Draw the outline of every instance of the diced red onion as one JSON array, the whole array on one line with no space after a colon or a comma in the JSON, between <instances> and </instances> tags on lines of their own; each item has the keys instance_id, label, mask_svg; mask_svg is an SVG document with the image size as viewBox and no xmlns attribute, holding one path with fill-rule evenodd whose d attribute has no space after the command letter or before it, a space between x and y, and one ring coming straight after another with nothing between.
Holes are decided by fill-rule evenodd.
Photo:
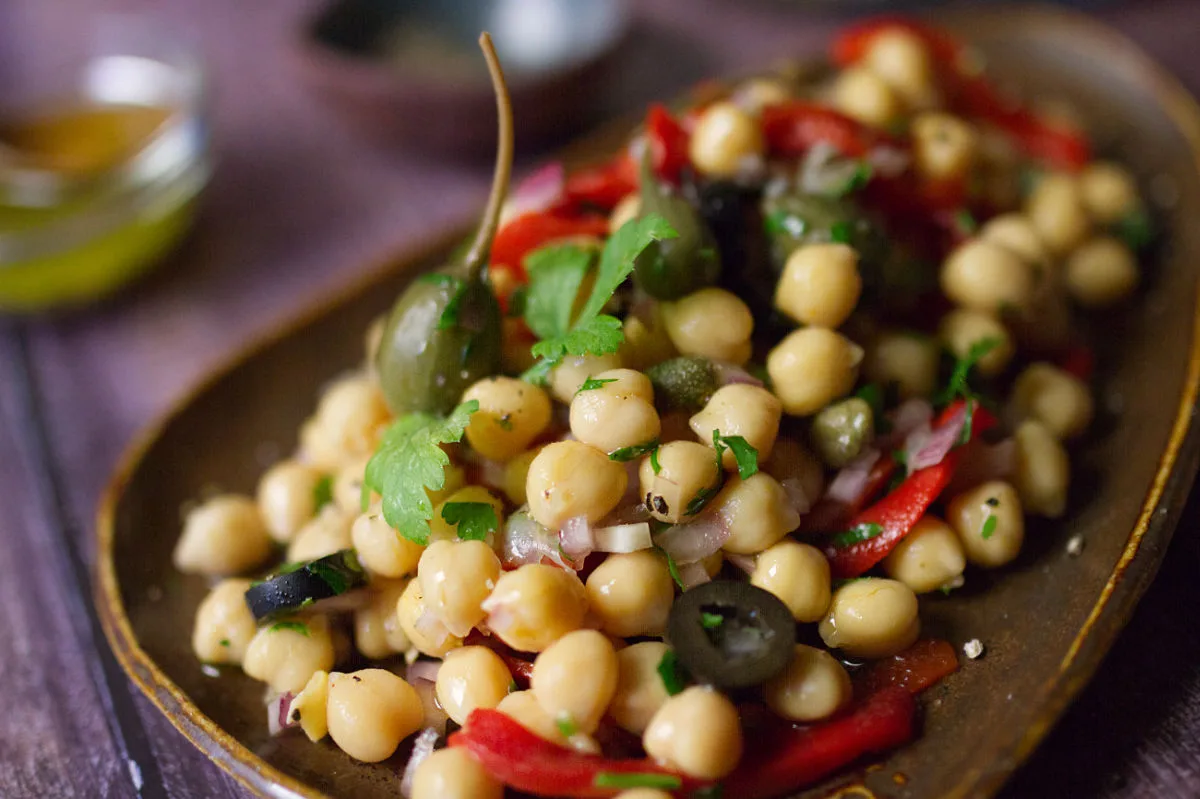
<instances>
[{"instance_id":1,"label":"diced red onion","mask_svg":"<svg viewBox=\"0 0 1200 799\"><path fill-rule=\"evenodd\" d=\"M703 564L699 562L695 562L676 567L683 589L686 590L696 586L710 582L711 580Z\"/></svg>"},{"instance_id":2,"label":"diced red onion","mask_svg":"<svg viewBox=\"0 0 1200 799\"><path fill-rule=\"evenodd\" d=\"M597 548L592 529L586 516L580 515L571 518L564 522L559 532L559 541L563 552L573 560L581 561Z\"/></svg>"},{"instance_id":3,"label":"diced red onion","mask_svg":"<svg viewBox=\"0 0 1200 799\"><path fill-rule=\"evenodd\" d=\"M962 407L944 423L934 430L927 424L920 425L905 438L906 457L905 462L910 473L939 464L958 441L966 421L966 407Z\"/></svg>"},{"instance_id":4,"label":"diced red onion","mask_svg":"<svg viewBox=\"0 0 1200 799\"><path fill-rule=\"evenodd\" d=\"M988 444L980 440L973 441L964 447L953 479L947 489L946 494L952 495L991 480L1001 480L1009 478L1015 470L1016 462L1016 446L1014 438L1007 438L995 444Z\"/></svg>"},{"instance_id":5,"label":"diced red onion","mask_svg":"<svg viewBox=\"0 0 1200 799\"><path fill-rule=\"evenodd\" d=\"M927 424L933 419L933 408L927 400L919 398L912 398L904 402L888 415L892 428L889 433L878 437L876 441L877 448L884 450L892 449L902 445L908 435L923 424Z\"/></svg>"},{"instance_id":6,"label":"diced red onion","mask_svg":"<svg viewBox=\"0 0 1200 799\"><path fill-rule=\"evenodd\" d=\"M725 559L742 571L748 575L753 573L756 565L756 559L754 556L730 553L725 553Z\"/></svg>"},{"instance_id":7,"label":"diced red onion","mask_svg":"<svg viewBox=\"0 0 1200 799\"><path fill-rule=\"evenodd\" d=\"M692 520L668 528L659 534L655 542L668 554L677 565L682 565L697 562L711 555L720 549L730 535L730 530L726 522L719 514L705 513Z\"/></svg>"},{"instance_id":8,"label":"diced red onion","mask_svg":"<svg viewBox=\"0 0 1200 799\"><path fill-rule=\"evenodd\" d=\"M436 683L425 679L418 679L409 681L422 703L424 725L437 730L440 733L445 731L447 722L449 717L438 701L436 695Z\"/></svg>"},{"instance_id":9,"label":"diced red onion","mask_svg":"<svg viewBox=\"0 0 1200 799\"><path fill-rule=\"evenodd\" d=\"M562 198L565 187L565 171L561 162L550 162L534 170L515 186L501 214L501 225L524 214L546 211Z\"/></svg>"},{"instance_id":10,"label":"diced red onion","mask_svg":"<svg viewBox=\"0 0 1200 799\"><path fill-rule=\"evenodd\" d=\"M801 516L809 512L813 505L813 500L806 492L801 481L798 477L790 477L781 481L781 485L785 492L790 506L795 513Z\"/></svg>"},{"instance_id":11,"label":"diced red onion","mask_svg":"<svg viewBox=\"0 0 1200 799\"><path fill-rule=\"evenodd\" d=\"M595 550L610 553L629 553L651 548L653 544L649 522L643 522L613 525L593 529L592 533Z\"/></svg>"},{"instance_id":12,"label":"diced red onion","mask_svg":"<svg viewBox=\"0 0 1200 799\"><path fill-rule=\"evenodd\" d=\"M400 788L402 795L407 798L411 797L414 777L417 769L434 751L436 743L440 735L437 729L428 726L418 734L414 741L411 754L403 772Z\"/></svg>"},{"instance_id":13,"label":"diced red onion","mask_svg":"<svg viewBox=\"0 0 1200 799\"><path fill-rule=\"evenodd\" d=\"M275 696L268 702L267 709L269 733L273 736L299 725L291 719L291 706L298 694L291 692L285 692Z\"/></svg>"},{"instance_id":14,"label":"diced red onion","mask_svg":"<svg viewBox=\"0 0 1200 799\"><path fill-rule=\"evenodd\" d=\"M577 568L564 559L559 550L559 537L557 533L549 530L532 519L524 509L511 514L506 521L502 535L501 558L502 564L507 568L515 568L521 565L541 563L544 559L564 568L573 569Z\"/></svg>"},{"instance_id":15,"label":"diced red onion","mask_svg":"<svg viewBox=\"0 0 1200 799\"><path fill-rule=\"evenodd\" d=\"M435 645L440 645L451 635L464 636L470 632L469 628L460 632L451 629L431 610L427 608L413 623L417 632L429 639Z\"/></svg>"},{"instance_id":16,"label":"diced red onion","mask_svg":"<svg viewBox=\"0 0 1200 799\"><path fill-rule=\"evenodd\" d=\"M739 366L728 362L714 360L712 363L718 385L723 386L734 384L747 384L762 387L764 383Z\"/></svg>"},{"instance_id":17,"label":"diced red onion","mask_svg":"<svg viewBox=\"0 0 1200 799\"><path fill-rule=\"evenodd\" d=\"M498 461L480 458L479 463L479 481L488 487L503 491L506 480L506 465Z\"/></svg>"},{"instance_id":18,"label":"diced red onion","mask_svg":"<svg viewBox=\"0 0 1200 799\"><path fill-rule=\"evenodd\" d=\"M436 682L441 665L441 661L433 660L417 660L407 667L405 674L406 680L411 683L418 680L426 680L430 682Z\"/></svg>"},{"instance_id":19,"label":"diced red onion","mask_svg":"<svg viewBox=\"0 0 1200 799\"><path fill-rule=\"evenodd\" d=\"M852 505L858 502L866 490L871 471L881 454L878 449L866 448L857 458L838 472L828 486L825 493L825 498L843 504Z\"/></svg>"}]
</instances>

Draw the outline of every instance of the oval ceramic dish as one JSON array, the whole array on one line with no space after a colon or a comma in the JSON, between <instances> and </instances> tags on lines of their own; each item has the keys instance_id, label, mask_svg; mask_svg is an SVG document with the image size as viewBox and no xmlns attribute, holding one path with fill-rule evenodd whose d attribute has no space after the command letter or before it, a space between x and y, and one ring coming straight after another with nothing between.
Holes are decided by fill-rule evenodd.
<instances>
[{"instance_id":1,"label":"oval ceramic dish","mask_svg":"<svg viewBox=\"0 0 1200 799\"><path fill-rule=\"evenodd\" d=\"M1181 221L1200 218L1200 111L1178 85L1119 35L1077 15L1046 11L960 16L950 24L985 51L998 75L1074 100L1087 116L1102 150L1117 154L1135 168L1152 198L1170 201L1162 214L1167 242L1150 268L1140 298L1127 309L1092 321L1100 337L1098 386L1102 419L1095 436L1077 452L1071 511L1063 522L1035 527L1018 563L998 573L972 575L965 590L922 604L927 631L960 644L973 637L986 642L988 652L924 697L924 734L876 766L838 778L806 796L860 780L875 796L926 797L990 796L1031 752L1094 671L1156 571L1194 476L1200 449L1200 427L1189 429L1200 369L1196 332L1200 229ZM302 736L269 736L260 685L232 667L206 677L191 651L188 631L205 581L180 575L170 565L182 505L213 486L252 492L265 449L289 450L323 383L360 360L363 332L410 278L434 264L461 231L412 252L245 353L207 381L144 435L127 454L100 508L97 603L112 647L134 681L190 740L253 791L264 796L395 797L407 747L382 766L354 763L327 741L313 746ZM1065 542L1079 534L1087 544L1077 557L1068 556ZM576 154L602 156L604 144L592 142Z\"/></svg>"}]
</instances>

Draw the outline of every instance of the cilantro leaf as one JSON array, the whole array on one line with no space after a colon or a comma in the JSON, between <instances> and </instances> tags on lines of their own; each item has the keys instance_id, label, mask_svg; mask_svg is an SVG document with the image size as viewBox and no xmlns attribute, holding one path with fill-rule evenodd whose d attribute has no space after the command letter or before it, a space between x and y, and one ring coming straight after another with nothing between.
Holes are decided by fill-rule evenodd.
<instances>
[{"instance_id":1,"label":"cilantro leaf","mask_svg":"<svg viewBox=\"0 0 1200 799\"><path fill-rule=\"evenodd\" d=\"M871 522L863 522L848 530L834 534L830 540L832 545L837 548L845 548L861 542L866 541L881 535L884 531L881 525Z\"/></svg>"},{"instance_id":2,"label":"cilantro leaf","mask_svg":"<svg viewBox=\"0 0 1200 799\"><path fill-rule=\"evenodd\" d=\"M560 734L565 738L570 738L577 734L578 730L574 721L568 713L564 713L555 718L555 724Z\"/></svg>"},{"instance_id":3,"label":"cilantro leaf","mask_svg":"<svg viewBox=\"0 0 1200 799\"><path fill-rule=\"evenodd\" d=\"M416 543L423 544L428 542L433 511L426 489L439 490L445 485L445 469L450 460L440 445L460 441L471 416L480 407L475 399L457 406L444 420L426 413L411 413L397 420L386 432L377 450L367 464L363 484L363 506L365 510L372 490L381 496L384 517L388 524Z\"/></svg>"},{"instance_id":4,"label":"cilantro leaf","mask_svg":"<svg viewBox=\"0 0 1200 799\"><path fill-rule=\"evenodd\" d=\"M995 337L988 337L977 341L973 343L964 357L956 359L951 376L945 389L934 398L934 405L946 405L959 397L970 398L975 396L969 385L969 379L971 371L983 357L987 355L1002 343L1000 339Z\"/></svg>"},{"instance_id":5,"label":"cilantro leaf","mask_svg":"<svg viewBox=\"0 0 1200 799\"><path fill-rule=\"evenodd\" d=\"M647 772L643 773L633 772L597 772L592 783L596 787L623 789L630 789L642 787L669 790L679 789L682 785L682 779L674 774Z\"/></svg>"},{"instance_id":6,"label":"cilantro leaf","mask_svg":"<svg viewBox=\"0 0 1200 799\"><path fill-rule=\"evenodd\" d=\"M678 234L663 217L653 214L627 222L609 238L602 252L592 293L580 314L581 320L597 315L633 270L636 257L653 242L676 238Z\"/></svg>"},{"instance_id":7,"label":"cilantro leaf","mask_svg":"<svg viewBox=\"0 0 1200 799\"><path fill-rule=\"evenodd\" d=\"M721 487L721 476L719 476L717 484L706 488L700 489L685 508L685 515L691 516L700 512L708 502L713 497L718 493Z\"/></svg>"},{"instance_id":8,"label":"cilantro leaf","mask_svg":"<svg viewBox=\"0 0 1200 799\"><path fill-rule=\"evenodd\" d=\"M651 466L654 474L659 475L661 468L658 457L659 448L656 447L649 452Z\"/></svg>"},{"instance_id":9,"label":"cilantro leaf","mask_svg":"<svg viewBox=\"0 0 1200 799\"><path fill-rule=\"evenodd\" d=\"M596 390L609 383L617 382L617 378L601 379L592 377L588 377L576 392L576 395L586 391Z\"/></svg>"},{"instance_id":10,"label":"cilantro leaf","mask_svg":"<svg viewBox=\"0 0 1200 799\"><path fill-rule=\"evenodd\" d=\"M309 628L303 622L295 621L281 621L272 625L269 629L270 632L283 631L289 631L296 632L306 637L310 637Z\"/></svg>"},{"instance_id":11,"label":"cilantro leaf","mask_svg":"<svg viewBox=\"0 0 1200 799\"><path fill-rule=\"evenodd\" d=\"M998 520L996 516L990 513L983 522L981 530L981 537L985 540L989 539L994 533L998 524Z\"/></svg>"},{"instance_id":12,"label":"cilantro leaf","mask_svg":"<svg viewBox=\"0 0 1200 799\"><path fill-rule=\"evenodd\" d=\"M574 356L593 355L602 355L616 352L624 339L622 323L619 319L608 315L599 315L579 322L566 334L536 342L531 349L534 356L555 364L569 354Z\"/></svg>"},{"instance_id":13,"label":"cilantro leaf","mask_svg":"<svg viewBox=\"0 0 1200 799\"><path fill-rule=\"evenodd\" d=\"M656 546L655 548L663 555L667 562L669 573L673 580L680 589L685 589L678 567L673 558L666 550Z\"/></svg>"},{"instance_id":14,"label":"cilantro leaf","mask_svg":"<svg viewBox=\"0 0 1200 799\"><path fill-rule=\"evenodd\" d=\"M852 239L852 228L849 222L842 220L832 224L830 228L830 237L833 242L848 244Z\"/></svg>"},{"instance_id":15,"label":"cilantro leaf","mask_svg":"<svg viewBox=\"0 0 1200 799\"><path fill-rule=\"evenodd\" d=\"M460 540L485 540L488 534L498 532L499 522L494 507L489 502L445 502L442 507L441 517L449 524L456 526L457 535Z\"/></svg>"},{"instance_id":16,"label":"cilantro leaf","mask_svg":"<svg viewBox=\"0 0 1200 799\"><path fill-rule=\"evenodd\" d=\"M673 696L683 691L687 686L690 676L685 668L679 663L678 658L674 650L667 650L663 655L656 669L662 681L668 695Z\"/></svg>"},{"instance_id":17,"label":"cilantro leaf","mask_svg":"<svg viewBox=\"0 0 1200 799\"><path fill-rule=\"evenodd\" d=\"M333 477L327 474L320 477L313 487L313 500L315 510L319 512L323 507L333 501Z\"/></svg>"},{"instance_id":18,"label":"cilantro leaf","mask_svg":"<svg viewBox=\"0 0 1200 799\"><path fill-rule=\"evenodd\" d=\"M711 613L706 611L701 613L701 626L705 629L713 629L720 626L724 623L724 616L718 613Z\"/></svg>"},{"instance_id":19,"label":"cilantro leaf","mask_svg":"<svg viewBox=\"0 0 1200 799\"><path fill-rule=\"evenodd\" d=\"M529 255L526 261L529 280L525 297L525 320L531 330L540 340L564 336L571 329L571 315L576 299L593 259L593 253L573 245L552 245L537 250Z\"/></svg>"},{"instance_id":20,"label":"cilantro leaf","mask_svg":"<svg viewBox=\"0 0 1200 799\"><path fill-rule=\"evenodd\" d=\"M622 462L627 462L648 453L655 453L659 445L658 438L651 441L625 447L615 450L609 454L609 459L613 461Z\"/></svg>"},{"instance_id":21,"label":"cilantro leaf","mask_svg":"<svg viewBox=\"0 0 1200 799\"><path fill-rule=\"evenodd\" d=\"M736 461L740 478L745 481L758 472L758 451L746 441L744 437L735 435L731 436L718 435L714 430L714 440L718 440L732 452Z\"/></svg>"}]
</instances>

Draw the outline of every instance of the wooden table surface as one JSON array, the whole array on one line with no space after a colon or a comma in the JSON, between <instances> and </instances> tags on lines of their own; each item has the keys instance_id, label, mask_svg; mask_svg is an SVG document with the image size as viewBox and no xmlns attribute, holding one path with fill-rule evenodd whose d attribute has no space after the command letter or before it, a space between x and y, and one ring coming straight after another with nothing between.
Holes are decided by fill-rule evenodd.
<instances>
[{"instance_id":1,"label":"wooden table surface","mask_svg":"<svg viewBox=\"0 0 1200 799\"><path fill-rule=\"evenodd\" d=\"M297 82L288 62L288 45L299 20L313 4L286 0L176 0L152 5L196 42L212 71L215 145L219 161L201 220L182 251L153 278L100 308L58 318L0 319L0 681L5 697L0 720L0 797L244 797L245 790L199 754L127 681L108 651L89 603L93 508L112 464L133 434L248 336L271 326L423 231L462 219L483 203L488 169L369 148L347 132ZM1200 797L1200 547L1195 543L1200 501L1195 495L1158 578L1095 680L1008 789L1009 797ZM635 100L669 93L695 78L762 64L773 58L816 51L833 22L785 8L712 0L644 0L621 73L620 94L632 108ZM0 92L24 79L22 69L79 41L89 0L3 0L0 4ZM1139 0L1106 5L1101 15L1133 37L1195 91L1200 89L1200 2Z\"/></svg>"}]
</instances>

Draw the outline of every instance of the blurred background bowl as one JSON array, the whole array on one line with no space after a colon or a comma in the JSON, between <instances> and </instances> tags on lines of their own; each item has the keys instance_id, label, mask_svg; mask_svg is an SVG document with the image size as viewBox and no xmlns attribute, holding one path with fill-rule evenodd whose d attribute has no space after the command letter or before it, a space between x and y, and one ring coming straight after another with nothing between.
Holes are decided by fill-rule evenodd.
<instances>
[{"instance_id":1,"label":"blurred background bowl","mask_svg":"<svg viewBox=\"0 0 1200 799\"><path fill-rule=\"evenodd\" d=\"M456 156L486 156L495 150L495 102L476 38L483 29L492 33L513 96L517 147L527 151L590 125L599 109L596 101L628 26L629 12L623 0L336 0L305 25L299 34L297 66L304 81L350 125L374 141Z\"/></svg>"}]
</instances>

